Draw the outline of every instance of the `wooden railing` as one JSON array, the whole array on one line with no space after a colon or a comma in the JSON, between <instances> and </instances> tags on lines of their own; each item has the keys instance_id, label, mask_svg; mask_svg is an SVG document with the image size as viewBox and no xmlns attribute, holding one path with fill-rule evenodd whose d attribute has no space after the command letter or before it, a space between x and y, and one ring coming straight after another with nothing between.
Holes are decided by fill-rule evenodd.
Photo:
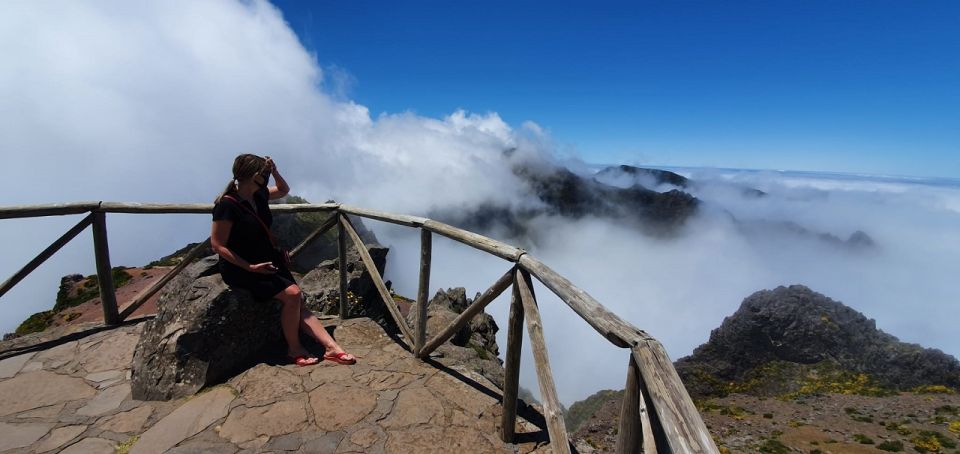
<instances>
[{"instance_id":1,"label":"wooden railing","mask_svg":"<svg viewBox=\"0 0 960 454\"><path fill-rule=\"evenodd\" d=\"M550 366L541 318L532 283L534 277L613 345L628 349L627 375L618 433L617 453L719 453L717 448L663 347L657 340L612 313L582 290L525 251L487 237L426 218L394 214L339 204L271 205L275 213L328 212L333 215L290 252L294 255L335 226L338 230L338 253L341 264L346 263L347 239L354 244L402 338L418 358L425 359L508 288L512 287L505 364L501 437L506 443L514 440L519 385L520 351L523 340L522 326L525 320L531 344L551 447L555 452L570 453L570 446ZM212 204L147 204L84 202L55 205L0 207L0 219L90 213L0 286L0 297L89 225L93 226L94 249L105 323L111 325L122 322L183 269L204 249L209 240L193 248L182 261L122 310L118 310L112 284L105 213L211 213ZM427 341L426 323L433 234L438 234L508 261L511 267L447 326ZM421 262L415 327L411 328L397 306L348 215L421 229ZM346 267L341 265L339 314L342 319L347 315Z\"/></svg>"}]
</instances>

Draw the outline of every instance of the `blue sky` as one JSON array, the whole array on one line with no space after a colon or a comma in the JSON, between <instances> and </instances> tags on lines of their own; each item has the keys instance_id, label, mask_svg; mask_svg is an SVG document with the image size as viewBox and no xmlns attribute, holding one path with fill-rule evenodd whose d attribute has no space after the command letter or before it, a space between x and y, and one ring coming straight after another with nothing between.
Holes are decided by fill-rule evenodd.
<instances>
[{"instance_id":1,"label":"blue sky","mask_svg":"<svg viewBox=\"0 0 960 454\"><path fill-rule=\"evenodd\" d=\"M346 1L307 2L275 0L299 38L330 74L339 74L346 96L370 108L372 114L410 110L422 115L441 116L460 108L475 112L496 112L513 126L530 119L549 131L559 150L596 162L840 171L957 177L960 171L960 2L821 1L695 2L390 2Z\"/></svg>"}]
</instances>

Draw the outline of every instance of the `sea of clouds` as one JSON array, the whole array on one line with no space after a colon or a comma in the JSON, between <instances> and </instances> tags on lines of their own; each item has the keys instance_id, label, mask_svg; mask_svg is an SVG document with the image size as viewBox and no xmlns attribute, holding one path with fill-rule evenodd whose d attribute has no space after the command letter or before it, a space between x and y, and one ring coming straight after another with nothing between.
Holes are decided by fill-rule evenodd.
<instances>
[{"instance_id":1,"label":"sea of clouds","mask_svg":"<svg viewBox=\"0 0 960 454\"><path fill-rule=\"evenodd\" d=\"M0 143L7 169L0 206L92 200L143 202L210 202L229 180L232 158L243 151L273 156L296 193L316 202L333 199L350 204L416 215L489 203L520 208L538 205L510 169L516 162L556 164L551 138L534 122L509 126L495 113L468 113L455 108L444 118L429 118L409 112L374 113L343 96L342 75L327 75L322 57L307 52L276 8L263 1L207 1L153 2L19 2L6 5L0 23ZM625 319L662 340L673 359L691 353L752 291L801 283L874 317L878 327L903 339L958 355L955 273L960 267L960 184L957 180L685 168L673 169L697 182L688 190L703 201L702 210L673 238L653 238L611 219L570 219L545 215L532 220L536 238L516 239L491 232L500 239L521 245ZM568 405L602 388L622 388L628 359L627 352L611 346L543 287L536 285L560 398ZM108 215L112 264L141 265L209 235L210 218L200 215ZM10 332L29 314L52 307L61 275L94 272L91 235L84 233L0 300L0 331ZM443 238L435 238L432 289L465 285L469 295L483 290L509 268L509 264ZM78 220L80 216L0 220L3 243L0 276L11 275ZM387 275L400 293L415 296L419 253L418 232L371 221L367 223L391 249ZM861 229L877 243L876 249L857 251L774 227L784 221L843 239ZM532 358L526 351L521 385L537 390ZM488 308L502 328L506 326L506 295ZM761 189L767 197L744 196L743 187ZM573 166L588 178L591 166Z\"/></svg>"}]
</instances>

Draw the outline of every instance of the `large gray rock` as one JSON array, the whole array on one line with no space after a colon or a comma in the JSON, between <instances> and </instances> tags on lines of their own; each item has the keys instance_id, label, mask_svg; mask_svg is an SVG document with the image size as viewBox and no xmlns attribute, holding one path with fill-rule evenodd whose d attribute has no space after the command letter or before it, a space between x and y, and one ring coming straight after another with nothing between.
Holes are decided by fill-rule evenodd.
<instances>
[{"instance_id":1,"label":"large gray rock","mask_svg":"<svg viewBox=\"0 0 960 454\"><path fill-rule=\"evenodd\" d=\"M496 334L499 328L493 318L485 312L481 311L449 340L438 348L432 356L443 365L478 373L502 388L504 378L502 364L498 357L499 349L496 340ZM467 299L464 287L439 289L427 306L427 341L452 323L480 294L476 295L474 299ZM414 301L407 316L407 320L411 327L415 326L416 305Z\"/></svg>"},{"instance_id":2,"label":"large gray rock","mask_svg":"<svg viewBox=\"0 0 960 454\"><path fill-rule=\"evenodd\" d=\"M427 306L427 331L431 336L438 333L451 323L461 313L480 295L479 293L472 299L467 298L464 287L439 289ZM499 352L496 340L497 325L493 318L485 312L481 311L466 325L453 336L449 342L455 346L479 348L485 350L493 357L497 357ZM416 303L414 302L406 318L411 327L415 326L416 310Z\"/></svg>"},{"instance_id":3,"label":"large gray rock","mask_svg":"<svg viewBox=\"0 0 960 454\"><path fill-rule=\"evenodd\" d=\"M880 385L897 390L906 390L923 385L944 385L954 388L960 387L960 362L941 351L901 342L895 337L876 328L875 321L855 310L801 285L757 292L745 299L736 313L725 319L720 327L712 331L708 342L695 349L692 355L678 360L675 365L691 394L698 396L723 394L721 384L749 379L762 367L776 362L783 371L776 381L781 386L773 391L781 392L793 390L783 386L796 371L805 372L805 366L829 367L837 371L867 374Z\"/></svg>"},{"instance_id":4,"label":"large gray rock","mask_svg":"<svg viewBox=\"0 0 960 454\"><path fill-rule=\"evenodd\" d=\"M367 317L373 319L386 328L394 331L398 330L392 319L387 313L385 307L369 273L362 262L356 249L352 246L347 248L347 265L348 317ZM331 315L339 314L339 259L332 259L323 262L303 276L300 283L308 308L314 312ZM378 245L369 245L369 252L381 276L384 272L389 249Z\"/></svg>"},{"instance_id":5,"label":"large gray rock","mask_svg":"<svg viewBox=\"0 0 960 454\"><path fill-rule=\"evenodd\" d=\"M255 302L247 291L231 289L224 284L216 268L217 257L213 256L198 261L187 268L167 285L159 299L157 317L147 323L135 351L132 366L132 390L134 398L140 400L168 400L192 395L205 386L221 382L231 377L268 349L282 347L283 341L279 325L279 302Z\"/></svg>"}]
</instances>

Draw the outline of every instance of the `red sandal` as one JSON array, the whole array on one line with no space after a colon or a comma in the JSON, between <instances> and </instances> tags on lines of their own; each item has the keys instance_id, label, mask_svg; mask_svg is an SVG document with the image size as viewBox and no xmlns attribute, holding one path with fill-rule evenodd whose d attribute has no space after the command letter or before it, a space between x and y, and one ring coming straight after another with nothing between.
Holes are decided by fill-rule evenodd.
<instances>
[{"instance_id":1,"label":"red sandal","mask_svg":"<svg viewBox=\"0 0 960 454\"><path fill-rule=\"evenodd\" d=\"M324 354L323 359L326 360L338 363L339 364L351 365L357 363L355 358L344 359L345 356L350 355L346 352L338 352L340 353Z\"/></svg>"},{"instance_id":2,"label":"red sandal","mask_svg":"<svg viewBox=\"0 0 960 454\"><path fill-rule=\"evenodd\" d=\"M312 365L319 363L319 359L315 357L310 357L303 355L293 357L288 357L292 363L297 365L298 367L302 367Z\"/></svg>"}]
</instances>

